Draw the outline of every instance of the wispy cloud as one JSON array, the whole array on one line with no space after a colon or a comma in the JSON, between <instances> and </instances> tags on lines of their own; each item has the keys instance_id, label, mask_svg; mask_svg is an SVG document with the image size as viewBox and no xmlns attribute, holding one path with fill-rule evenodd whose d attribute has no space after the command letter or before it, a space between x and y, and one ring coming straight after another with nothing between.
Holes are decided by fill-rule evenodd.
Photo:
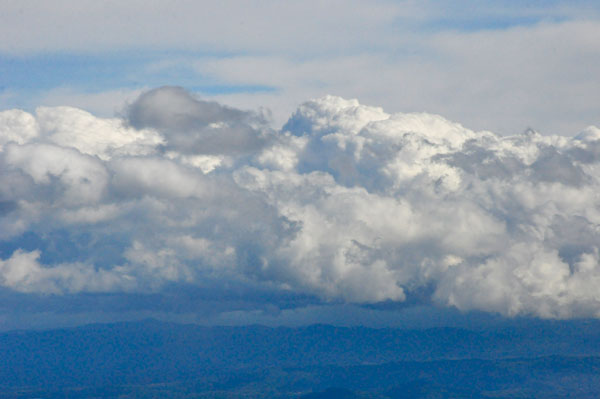
<instances>
[{"instance_id":1,"label":"wispy cloud","mask_svg":"<svg viewBox=\"0 0 600 399\"><path fill-rule=\"evenodd\" d=\"M301 101L330 93L380 105L393 112L428 111L456 120L475 130L488 129L504 135L517 134L532 126L544 134L573 135L589 124L598 124L596 108L600 83L594 68L600 61L600 49L594 39L600 34L600 9L594 1L555 1L533 2L487 1L362 1L246 2L230 0L212 4L192 2L132 1L121 4L63 0L51 3L40 1L10 2L2 6L0 17L0 107L19 107L31 110L40 105L72 105L107 115L132 97L124 94L162 85L179 85L237 107L253 109L260 105L270 108L277 123L282 124Z\"/></svg>"}]
</instances>

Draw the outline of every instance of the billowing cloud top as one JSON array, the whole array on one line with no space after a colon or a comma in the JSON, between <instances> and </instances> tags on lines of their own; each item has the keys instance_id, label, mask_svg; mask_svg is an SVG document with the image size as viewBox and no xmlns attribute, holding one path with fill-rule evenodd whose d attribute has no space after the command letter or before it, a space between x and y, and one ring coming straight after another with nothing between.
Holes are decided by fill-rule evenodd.
<instances>
[{"instance_id":1,"label":"billowing cloud top","mask_svg":"<svg viewBox=\"0 0 600 399\"><path fill-rule=\"evenodd\" d=\"M104 119L70 107L38 108L34 115L18 110L0 111L0 240L7 256L0 260L0 284L9 290L27 293L67 295L82 292L161 292L164 286L208 287L216 298L232 286L253 290L302 293L326 301L364 303L407 300L412 296L465 310L475 309L505 314L563 318L585 316L600 317L600 129L591 126L574 138L543 136L533 131L505 138L490 132L474 132L434 114L386 114L382 109L331 96L303 103L279 132L269 128L263 116L196 99L181 88L164 87L143 94L127 109L125 119Z\"/></svg>"}]
</instances>

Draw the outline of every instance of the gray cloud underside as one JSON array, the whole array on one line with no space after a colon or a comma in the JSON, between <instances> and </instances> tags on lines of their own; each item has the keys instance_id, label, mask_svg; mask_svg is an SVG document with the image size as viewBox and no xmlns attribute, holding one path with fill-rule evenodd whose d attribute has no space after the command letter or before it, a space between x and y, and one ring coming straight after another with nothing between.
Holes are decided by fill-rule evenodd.
<instances>
[{"instance_id":1,"label":"gray cloud underside","mask_svg":"<svg viewBox=\"0 0 600 399\"><path fill-rule=\"evenodd\" d=\"M313 296L323 301L362 303L403 300L430 291L429 301L462 309L559 318L600 315L600 196L600 129L591 126L575 137L543 136L531 131L518 136L503 137L487 131L475 132L434 114L386 114L382 109L331 96L303 103L280 132L269 128L262 115L199 100L179 88L165 87L145 93L127 109L125 118L102 119L71 107L39 107L33 115L16 109L0 112L0 242L10 250L0 262L0 285L17 292L65 295L86 292L160 292L165 285L213 286L217 296L232 286ZM31 234L41 243L32 249Z\"/></svg>"}]
</instances>

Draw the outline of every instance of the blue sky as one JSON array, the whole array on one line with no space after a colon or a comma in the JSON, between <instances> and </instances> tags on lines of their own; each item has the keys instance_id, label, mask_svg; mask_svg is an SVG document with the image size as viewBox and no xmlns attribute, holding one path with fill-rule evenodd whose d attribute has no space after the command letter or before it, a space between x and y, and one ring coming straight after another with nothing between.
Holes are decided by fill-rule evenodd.
<instances>
[{"instance_id":1,"label":"blue sky","mask_svg":"<svg viewBox=\"0 0 600 399\"><path fill-rule=\"evenodd\" d=\"M422 325L426 319L452 325L510 317L572 318L600 316L598 225L598 162L600 83L600 6L594 1L259 1L137 1L118 2L33 0L0 4L0 298L0 329L151 317L213 324L334 322L339 324Z\"/></svg>"},{"instance_id":2,"label":"blue sky","mask_svg":"<svg viewBox=\"0 0 600 399\"><path fill-rule=\"evenodd\" d=\"M274 90L268 86L228 85L223 82L217 82L196 72L186 65L179 66L173 65L163 70L154 71L148 70L147 65L159 62L166 59L188 58L193 55L182 52L148 52L131 53L126 52L98 54L67 54L61 53L21 56L5 56L0 62L2 77L2 90L20 93L23 97L58 88L69 88L89 93L100 92L105 90L126 89L130 90L167 85L179 85L206 95L225 94L236 92L252 92ZM209 55L195 54L192 57L200 59ZM226 57L225 55L210 55L211 56Z\"/></svg>"}]
</instances>

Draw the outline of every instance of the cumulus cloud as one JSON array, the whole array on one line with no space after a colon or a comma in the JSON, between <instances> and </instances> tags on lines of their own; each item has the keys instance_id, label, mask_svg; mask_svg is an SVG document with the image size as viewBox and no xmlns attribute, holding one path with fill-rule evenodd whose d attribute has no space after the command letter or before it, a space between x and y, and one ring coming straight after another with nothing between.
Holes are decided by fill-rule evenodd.
<instances>
[{"instance_id":1,"label":"cumulus cloud","mask_svg":"<svg viewBox=\"0 0 600 399\"><path fill-rule=\"evenodd\" d=\"M127 116L130 124L137 128L154 128L164 133L167 139L165 148L186 154L224 154L254 152L266 144L271 132L267 127L265 119L262 115L229 107L213 102L198 100L182 88L178 87L162 87L144 93L133 103L128 108Z\"/></svg>"},{"instance_id":2,"label":"cumulus cloud","mask_svg":"<svg viewBox=\"0 0 600 399\"><path fill-rule=\"evenodd\" d=\"M135 285L135 281L123 271L121 267L115 267L110 270L95 270L93 266L82 264L61 264L50 267L43 267L39 262L40 251L24 252L17 249L8 260L0 260L0 284L19 292L30 293L41 293L45 294L70 293L82 291L93 292L109 292L115 290L125 290L130 289Z\"/></svg>"},{"instance_id":3,"label":"cumulus cloud","mask_svg":"<svg viewBox=\"0 0 600 399\"><path fill-rule=\"evenodd\" d=\"M180 88L164 87L143 94L127 108L124 120L99 118L80 110L63 107L38 109L34 115L18 110L0 112L0 239L5 247L15 248L0 261L0 285L19 292L57 294L84 292L160 292L167 286L208 287L216 299L233 286L256 292L296 293L327 302L372 303L383 301L404 301L428 293L427 301L464 310L480 310L509 315L534 315L547 318L600 317L600 200L600 129L591 126L573 138L540 135L534 131L506 137L487 131L473 131L440 116L424 113L388 114L382 108L361 105L358 101L328 96L301 104L280 131L273 131L259 114L199 100ZM71 249L50 256L44 254L56 247ZM27 239L38 236L36 249Z\"/></svg>"},{"instance_id":4,"label":"cumulus cloud","mask_svg":"<svg viewBox=\"0 0 600 399\"><path fill-rule=\"evenodd\" d=\"M22 144L36 137L39 133L39 128L36 120L33 115L21 110L15 109L0 112L0 147L12 141Z\"/></svg>"}]
</instances>

